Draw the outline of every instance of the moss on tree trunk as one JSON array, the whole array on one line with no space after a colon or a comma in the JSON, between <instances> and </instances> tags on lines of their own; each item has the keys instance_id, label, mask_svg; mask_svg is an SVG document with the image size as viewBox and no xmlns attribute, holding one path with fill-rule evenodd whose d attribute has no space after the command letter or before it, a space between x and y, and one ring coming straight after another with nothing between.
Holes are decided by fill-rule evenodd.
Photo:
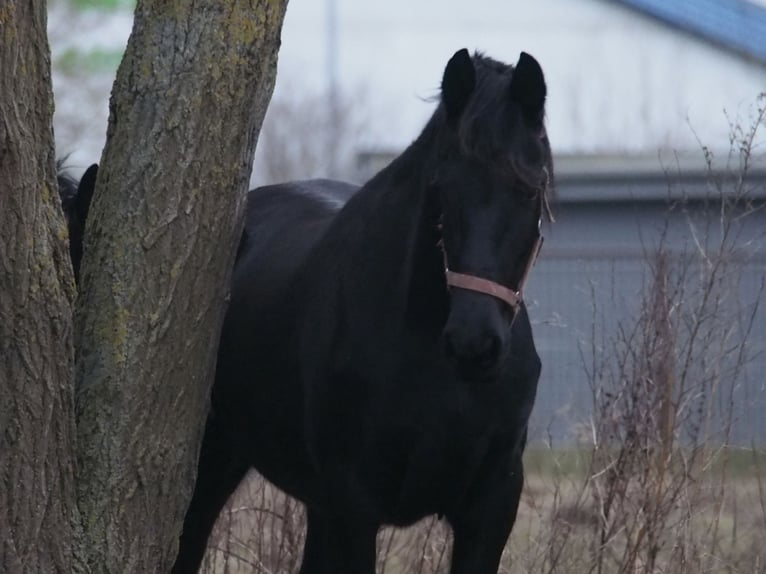
<instances>
[{"instance_id":1,"label":"moss on tree trunk","mask_svg":"<svg viewBox=\"0 0 766 574\"><path fill-rule=\"evenodd\" d=\"M74 478L74 418L72 321L73 280L65 242L66 231L57 196L51 119L53 108L50 74L50 56L46 33L46 5L44 1L10 0L0 4L0 571L6 573L71 572L73 533L77 521Z\"/></svg>"}]
</instances>

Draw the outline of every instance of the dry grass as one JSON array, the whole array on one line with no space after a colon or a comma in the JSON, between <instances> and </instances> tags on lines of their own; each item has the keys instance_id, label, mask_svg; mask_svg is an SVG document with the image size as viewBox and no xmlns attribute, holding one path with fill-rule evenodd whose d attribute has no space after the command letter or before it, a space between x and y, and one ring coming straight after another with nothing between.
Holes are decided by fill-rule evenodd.
<instances>
[{"instance_id":1,"label":"dry grass","mask_svg":"<svg viewBox=\"0 0 766 574\"><path fill-rule=\"evenodd\" d=\"M762 572L766 566L766 548L761 548L766 524L763 494L760 487L766 455L766 451L736 452L735 460L723 467L717 466L702 469L662 506L662 513L646 501L648 493L639 489L640 481L635 481L622 495L622 505L605 511L602 477L570 468L567 472L530 472L517 523L509 544L514 561L508 564L506 572L563 572L574 573L607 572L662 572L685 573L720 572ZM584 450L577 453L534 452L529 454L549 468L554 459L580 457L580 469L592 468L591 452ZM666 482L671 485L677 478L672 476ZM649 497L657 496L656 491L649 491Z\"/></svg>"},{"instance_id":2,"label":"dry grass","mask_svg":"<svg viewBox=\"0 0 766 574\"><path fill-rule=\"evenodd\" d=\"M631 566L630 572L715 573L766 573L766 451L740 449L717 453L719 458L728 457L700 470L695 481L688 483L667 513L663 528L649 537L657 547L651 570L643 557L650 547L646 541ZM624 559L636 531L626 522L604 542L602 536L604 517L592 492L594 477L589 475L592 452L588 449L556 451L535 447L526 454L527 478L516 524L510 538L500 571L507 574L564 572L571 574L598 572L625 572ZM299 569L305 519L301 506L278 491L254 473L243 484L218 521L202 570L206 574L292 573ZM448 572L450 540L449 528L443 523L431 517L408 529L383 529L378 538L378 573L383 574L431 574ZM630 508L638 522L644 520L641 508Z\"/></svg>"}]
</instances>

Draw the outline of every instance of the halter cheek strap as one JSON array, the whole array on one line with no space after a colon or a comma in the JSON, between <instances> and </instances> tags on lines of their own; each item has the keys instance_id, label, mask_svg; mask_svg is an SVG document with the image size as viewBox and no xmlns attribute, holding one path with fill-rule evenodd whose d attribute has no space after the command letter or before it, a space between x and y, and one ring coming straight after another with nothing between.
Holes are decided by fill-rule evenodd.
<instances>
[{"instance_id":1,"label":"halter cheek strap","mask_svg":"<svg viewBox=\"0 0 766 574\"><path fill-rule=\"evenodd\" d=\"M511 289L494 281L473 275L460 273L450 270L446 251L443 240L439 241L443 256L447 287L452 287L487 294L504 302L510 306L515 315L523 301L523 291L530 273L536 261L542 247L544 239L540 232L542 220L538 219L538 235L530 253L523 273L516 290ZM547 167L543 167L543 172L545 179L540 195L541 207L541 213L544 213L551 222L555 221L549 205L546 192L550 183L550 175ZM545 137L544 129L540 137ZM441 220L438 228L441 230Z\"/></svg>"}]
</instances>

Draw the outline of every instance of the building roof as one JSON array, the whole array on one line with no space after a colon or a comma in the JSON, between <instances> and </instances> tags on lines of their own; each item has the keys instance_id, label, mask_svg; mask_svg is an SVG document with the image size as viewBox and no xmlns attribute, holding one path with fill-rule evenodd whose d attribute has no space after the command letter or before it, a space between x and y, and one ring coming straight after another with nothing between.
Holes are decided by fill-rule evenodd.
<instances>
[{"instance_id":1,"label":"building roof","mask_svg":"<svg viewBox=\"0 0 766 574\"><path fill-rule=\"evenodd\" d=\"M709 165L701 154L695 155L680 155L662 158L655 156L605 156L559 155L554 157L555 173L558 195L557 201L563 203L626 202L665 202L669 200L716 200L744 192L749 200L761 203L766 199L766 155L750 155L745 172L740 157L735 155L728 158L714 158Z\"/></svg>"},{"instance_id":2,"label":"building roof","mask_svg":"<svg viewBox=\"0 0 766 574\"><path fill-rule=\"evenodd\" d=\"M662 158L648 155L633 156L617 155L554 155L555 177L557 192L557 203L650 202L673 200L714 200L721 197L721 191L729 195L739 185L742 172L741 158L735 155L727 158L714 158L709 165L701 153L693 155L674 155ZM766 198L766 155L752 155L749 159L743 190L747 190L748 199L763 202ZM365 182L398 155L394 150L370 150L357 153L357 167L356 182Z\"/></svg>"},{"instance_id":3,"label":"building roof","mask_svg":"<svg viewBox=\"0 0 766 574\"><path fill-rule=\"evenodd\" d=\"M746 0L611 0L617 3L636 10L676 28L697 36L766 66L766 8Z\"/></svg>"}]
</instances>

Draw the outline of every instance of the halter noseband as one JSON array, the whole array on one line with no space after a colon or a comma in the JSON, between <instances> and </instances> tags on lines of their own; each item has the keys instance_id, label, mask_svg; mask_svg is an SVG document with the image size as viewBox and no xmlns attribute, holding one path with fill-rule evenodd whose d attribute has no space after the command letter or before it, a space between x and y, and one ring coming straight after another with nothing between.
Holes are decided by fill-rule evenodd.
<instances>
[{"instance_id":1,"label":"halter noseband","mask_svg":"<svg viewBox=\"0 0 766 574\"><path fill-rule=\"evenodd\" d=\"M515 314L518 310L523 300L523 290L530 272L534 265L541 249L544 239L541 234L536 239L517 289L514 290L491 280L472 275L455 272L449 269L445 250L443 250L446 281L448 286L487 294L503 301L511 307Z\"/></svg>"},{"instance_id":2,"label":"halter noseband","mask_svg":"<svg viewBox=\"0 0 766 574\"><path fill-rule=\"evenodd\" d=\"M516 290L509 288L494 281L473 275L460 273L450 270L446 251L443 240L440 241L444 262L446 281L448 287L454 287L486 294L501 300L510 306L514 313L514 317L523 301L523 291L530 273L536 261L543 244L544 239L540 232L542 219L538 219L538 235L532 248L523 273ZM550 178L548 170L545 166L543 170L546 179L543 188L540 192L541 212L545 214L551 222L555 221L550 208L546 193Z\"/></svg>"}]
</instances>

